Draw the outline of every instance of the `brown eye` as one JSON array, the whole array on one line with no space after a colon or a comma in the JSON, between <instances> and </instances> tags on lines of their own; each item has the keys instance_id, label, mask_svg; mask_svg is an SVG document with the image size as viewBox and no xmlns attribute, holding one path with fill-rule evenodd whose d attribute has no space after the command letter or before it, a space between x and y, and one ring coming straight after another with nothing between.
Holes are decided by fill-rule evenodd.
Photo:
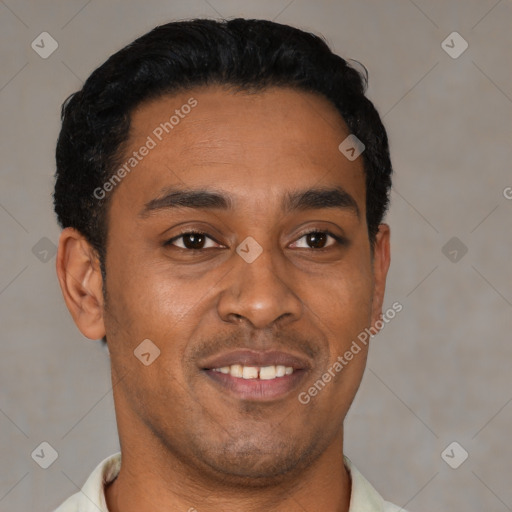
<instances>
[{"instance_id":1,"label":"brown eye","mask_svg":"<svg viewBox=\"0 0 512 512\"><path fill-rule=\"evenodd\" d=\"M183 242L184 246L188 249L202 249L205 242L205 236L202 234L195 233L191 233L183 236Z\"/></svg>"},{"instance_id":2,"label":"brown eye","mask_svg":"<svg viewBox=\"0 0 512 512\"><path fill-rule=\"evenodd\" d=\"M200 232L190 231L181 234L165 242L166 247L170 245L183 249L194 250L200 250L208 247L205 247L205 243L209 240L214 243L216 243L208 236L204 233ZM181 244L174 243L181 239ZM210 245L209 247L213 247L215 246Z\"/></svg>"},{"instance_id":3,"label":"brown eye","mask_svg":"<svg viewBox=\"0 0 512 512\"><path fill-rule=\"evenodd\" d=\"M344 245L345 241L343 238L336 235L329 231L314 230L309 232L305 233L294 243L295 247L310 249L319 249L317 250L327 249L330 247L337 245ZM297 241L304 239L306 243L306 247L305 245L299 246ZM334 241L328 243L329 237Z\"/></svg>"},{"instance_id":4,"label":"brown eye","mask_svg":"<svg viewBox=\"0 0 512 512\"><path fill-rule=\"evenodd\" d=\"M313 233L308 233L306 236L307 243L312 247L317 248L323 248L325 244L328 237L329 236L325 234L327 233L315 232L311 232Z\"/></svg>"}]
</instances>

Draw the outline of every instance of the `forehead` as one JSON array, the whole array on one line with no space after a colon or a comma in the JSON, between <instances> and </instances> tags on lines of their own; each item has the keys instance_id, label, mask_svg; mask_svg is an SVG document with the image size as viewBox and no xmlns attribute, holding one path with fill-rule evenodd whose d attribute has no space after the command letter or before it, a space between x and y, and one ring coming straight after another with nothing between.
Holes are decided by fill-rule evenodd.
<instances>
[{"instance_id":1,"label":"forehead","mask_svg":"<svg viewBox=\"0 0 512 512\"><path fill-rule=\"evenodd\" d=\"M197 186L230 189L235 203L246 201L249 193L251 198L264 200L284 189L304 188L316 186L341 186L353 196L364 211L364 175L362 157L350 162L337 148L350 132L336 109L327 99L315 94L287 88L272 88L256 93L234 92L220 86L208 86L163 96L141 104L132 112L130 132L122 162L137 158L136 163L117 188L113 201L134 205L144 204L173 184L191 188ZM145 147L151 147L148 151L138 151Z\"/></svg>"}]
</instances>

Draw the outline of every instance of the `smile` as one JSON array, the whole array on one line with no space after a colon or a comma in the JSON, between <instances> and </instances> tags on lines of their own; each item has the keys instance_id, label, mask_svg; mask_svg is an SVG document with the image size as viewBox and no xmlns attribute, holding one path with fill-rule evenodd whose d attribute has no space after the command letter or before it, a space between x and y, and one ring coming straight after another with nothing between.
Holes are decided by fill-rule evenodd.
<instances>
[{"instance_id":1,"label":"smile","mask_svg":"<svg viewBox=\"0 0 512 512\"><path fill-rule=\"evenodd\" d=\"M230 375L233 377L245 379L249 379L270 380L283 377L292 374L294 370L293 367L281 365L275 365L259 367L239 364L234 364L232 365L212 369L212 370L223 374Z\"/></svg>"}]
</instances>

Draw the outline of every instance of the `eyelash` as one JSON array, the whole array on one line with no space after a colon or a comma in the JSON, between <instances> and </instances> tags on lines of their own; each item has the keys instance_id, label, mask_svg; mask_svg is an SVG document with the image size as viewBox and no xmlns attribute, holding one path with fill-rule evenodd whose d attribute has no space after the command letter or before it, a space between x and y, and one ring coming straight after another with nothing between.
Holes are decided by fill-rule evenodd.
<instances>
[{"instance_id":1,"label":"eyelash","mask_svg":"<svg viewBox=\"0 0 512 512\"><path fill-rule=\"evenodd\" d=\"M208 238L216 243L220 243L214 239L204 232L196 230L189 230L183 232L176 236L164 242L164 246L172 246L178 249L189 252L198 251L202 251L208 249L191 249L180 247L174 246L173 242L187 235L200 235L204 236ZM346 245L346 239L335 234L328 230L315 229L302 233L297 240L299 240L304 237L308 235L317 233L322 234L326 234L334 239L336 243L333 245L337 245L341 246ZM311 250L317 252L328 250L333 246L329 246L321 248L308 248Z\"/></svg>"}]
</instances>

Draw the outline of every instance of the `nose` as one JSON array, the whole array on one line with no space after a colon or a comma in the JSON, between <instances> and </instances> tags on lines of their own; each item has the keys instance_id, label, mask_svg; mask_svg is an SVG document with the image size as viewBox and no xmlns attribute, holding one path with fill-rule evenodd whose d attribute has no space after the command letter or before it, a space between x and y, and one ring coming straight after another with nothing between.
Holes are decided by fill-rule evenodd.
<instances>
[{"instance_id":1,"label":"nose","mask_svg":"<svg viewBox=\"0 0 512 512\"><path fill-rule=\"evenodd\" d=\"M290 271L286 272L286 265L281 256L275 251L265 250L253 261L249 263L237 254L234 255L236 268L227 274L228 283L219 297L217 308L219 316L226 322L238 322L242 319L248 322L256 329L264 329L270 327L276 322L292 322L298 320L303 312L303 303L290 286L294 276Z\"/></svg>"}]
</instances>

